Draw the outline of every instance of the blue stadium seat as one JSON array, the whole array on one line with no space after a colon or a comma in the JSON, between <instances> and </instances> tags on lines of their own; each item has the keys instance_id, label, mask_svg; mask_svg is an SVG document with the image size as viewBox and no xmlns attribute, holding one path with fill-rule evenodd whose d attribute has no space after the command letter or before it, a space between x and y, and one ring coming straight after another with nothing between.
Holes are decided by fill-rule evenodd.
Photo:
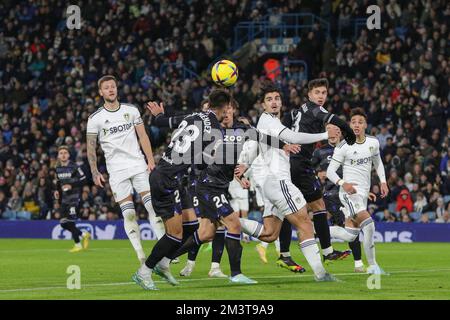
<instances>
[{"instance_id":1,"label":"blue stadium seat","mask_svg":"<svg viewBox=\"0 0 450 320\"><path fill-rule=\"evenodd\" d=\"M429 211L431 212L426 212L426 215L427 213L430 221L434 221L436 218L436 214L437 213L433 212Z\"/></svg>"},{"instance_id":2,"label":"blue stadium seat","mask_svg":"<svg viewBox=\"0 0 450 320\"><path fill-rule=\"evenodd\" d=\"M378 211L380 212L377 212L373 215L375 216L377 221L382 221L382 220L384 216L384 212L382 211Z\"/></svg>"}]
</instances>

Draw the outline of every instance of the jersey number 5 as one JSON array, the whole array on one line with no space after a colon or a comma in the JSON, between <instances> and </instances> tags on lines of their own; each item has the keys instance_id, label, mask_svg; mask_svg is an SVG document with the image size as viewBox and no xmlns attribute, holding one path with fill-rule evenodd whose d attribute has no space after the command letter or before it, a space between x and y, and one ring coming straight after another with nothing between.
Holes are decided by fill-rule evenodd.
<instances>
[{"instance_id":1,"label":"jersey number 5","mask_svg":"<svg viewBox=\"0 0 450 320\"><path fill-rule=\"evenodd\" d=\"M197 126L193 125L188 125L187 121L183 120L180 124L177 130L174 134L168 147L173 149L176 153L184 153L188 151L190 147L192 142L199 136L200 132Z\"/></svg>"}]
</instances>

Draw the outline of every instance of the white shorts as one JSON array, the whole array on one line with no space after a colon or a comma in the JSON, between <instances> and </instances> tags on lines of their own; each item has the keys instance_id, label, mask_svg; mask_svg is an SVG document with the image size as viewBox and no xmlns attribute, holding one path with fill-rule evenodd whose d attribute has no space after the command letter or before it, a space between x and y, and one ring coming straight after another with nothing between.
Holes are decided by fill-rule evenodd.
<instances>
[{"instance_id":1,"label":"white shorts","mask_svg":"<svg viewBox=\"0 0 450 320\"><path fill-rule=\"evenodd\" d=\"M149 177L149 172L146 170L137 174L128 169L112 173L109 178L109 183L111 187L115 201L118 202L133 194L133 189L139 193L146 192L144 191L150 192Z\"/></svg>"},{"instance_id":2,"label":"white shorts","mask_svg":"<svg viewBox=\"0 0 450 320\"><path fill-rule=\"evenodd\" d=\"M303 195L299 189L289 180L279 180L273 177L274 178L267 178L264 185L264 193L267 198L272 205L277 209L273 214L283 221L285 216L294 213L298 211L306 205L306 201Z\"/></svg>"},{"instance_id":3,"label":"white shorts","mask_svg":"<svg viewBox=\"0 0 450 320\"><path fill-rule=\"evenodd\" d=\"M235 212L244 211L248 211L249 209L249 199L247 198L234 198L230 199L230 204L233 209Z\"/></svg>"},{"instance_id":4,"label":"white shorts","mask_svg":"<svg viewBox=\"0 0 450 320\"><path fill-rule=\"evenodd\" d=\"M346 218L353 218L359 213L367 210L367 204L368 198L358 193L352 194L351 195L340 191L339 193L339 197L341 202L344 206L344 207L343 211Z\"/></svg>"},{"instance_id":5,"label":"white shorts","mask_svg":"<svg viewBox=\"0 0 450 320\"><path fill-rule=\"evenodd\" d=\"M264 208L263 211L263 218L266 217L270 216L275 214L276 215L278 211L274 205L265 197L264 190L264 184L267 176L253 175L252 178L255 184L255 190L257 201L257 205ZM258 194L260 198L258 201Z\"/></svg>"}]
</instances>

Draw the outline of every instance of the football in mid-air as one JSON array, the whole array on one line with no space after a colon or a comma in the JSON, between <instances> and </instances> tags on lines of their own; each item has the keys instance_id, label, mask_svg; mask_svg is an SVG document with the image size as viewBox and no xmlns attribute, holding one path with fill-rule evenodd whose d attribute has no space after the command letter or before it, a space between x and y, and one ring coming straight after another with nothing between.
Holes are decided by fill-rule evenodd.
<instances>
[{"instance_id":1,"label":"football in mid-air","mask_svg":"<svg viewBox=\"0 0 450 320\"><path fill-rule=\"evenodd\" d=\"M238 69L236 65L232 61L226 60L220 60L214 64L211 70L211 76L214 82L218 85L227 87L235 84L238 78Z\"/></svg>"}]
</instances>

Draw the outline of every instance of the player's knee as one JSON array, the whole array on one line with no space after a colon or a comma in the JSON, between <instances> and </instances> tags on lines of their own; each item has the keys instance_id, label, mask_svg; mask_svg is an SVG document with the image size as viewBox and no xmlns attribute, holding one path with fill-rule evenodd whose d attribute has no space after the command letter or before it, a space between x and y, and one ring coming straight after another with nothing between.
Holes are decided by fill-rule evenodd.
<instances>
[{"instance_id":1,"label":"player's knee","mask_svg":"<svg viewBox=\"0 0 450 320\"><path fill-rule=\"evenodd\" d=\"M197 231L200 239L203 242L208 242L213 240L215 235L215 231L209 228L204 228L206 229L200 229Z\"/></svg>"},{"instance_id":2,"label":"player's knee","mask_svg":"<svg viewBox=\"0 0 450 320\"><path fill-rule=\"evenodd\" d=\"M276 235L274 234L276 233L272 233L268 235L267 235L265 239L265 242L275 242L273 241L277 240L278 236Z\"/></svg>"}]
</instances>

